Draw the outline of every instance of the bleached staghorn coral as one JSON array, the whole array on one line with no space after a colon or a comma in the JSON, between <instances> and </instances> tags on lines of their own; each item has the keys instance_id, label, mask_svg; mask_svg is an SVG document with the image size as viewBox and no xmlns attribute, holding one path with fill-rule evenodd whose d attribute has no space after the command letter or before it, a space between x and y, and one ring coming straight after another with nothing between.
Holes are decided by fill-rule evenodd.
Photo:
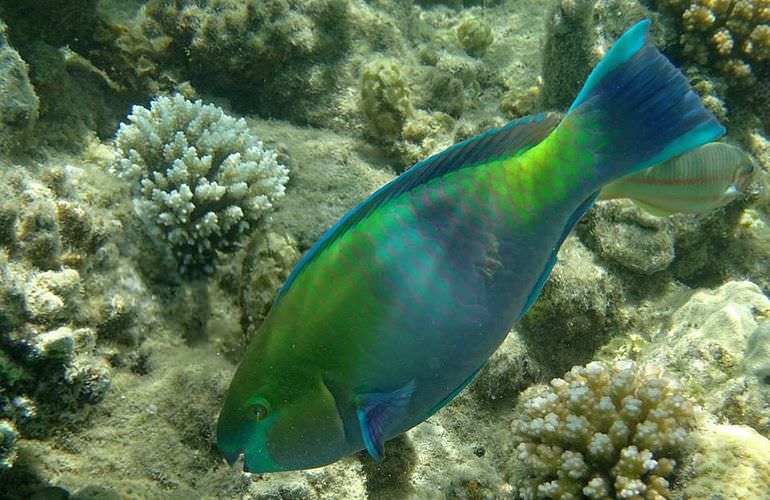
<instances>
[{"instance_id":1,"label":"bleached staghorn coral","mask_svg":"<svg viewBox=\"0 0 770 500\"><path fill-rule=\"evenodd\" d=\"M150 227L159 229L168 243L183 274L211 273L218 253L235 250L242 239L273 206L273 202L284 194L284 186L288 179L288 169L277 161L275 151L264 148L263 143L249 132L245 120L232 118L215 105L189 101L179 95L172 97L159 97L151 102L150 109L135 105L126 123L121 124L116 135L116 157L111 170L122 178L133 182L134 203L137 213Z\"/></svg>"},{"instance_id":2,"label":"bleached staghorn coral","mask_svg":"<svg viewBox=\"0 0 770 500\"><path fill-rule=\"evenodd\" d=\"M518 458L527 474L518 481L518 493L523 498L591 498L662 499L670 497L668 478L676 465L675 457L683 451L693 416L692 407L684 397L681 385L655 369L643 369L628 360L611 365L593 361L584 367L575 367L562 378L553 379L548 387L535 387L523 393L519 404L520 416L513 424Z\"/></svg>"}]
</instances>

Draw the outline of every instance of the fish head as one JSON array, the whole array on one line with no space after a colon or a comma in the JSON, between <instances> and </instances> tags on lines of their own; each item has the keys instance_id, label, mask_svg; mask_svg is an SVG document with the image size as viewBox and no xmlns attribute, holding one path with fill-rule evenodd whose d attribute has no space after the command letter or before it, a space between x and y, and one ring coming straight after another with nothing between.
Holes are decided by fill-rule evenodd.
<instances>
[{"instance_id":1,"label":"fish head","mask_svg":"<svg viewBox=\"0 0 770 500\"><path fill-rule=\"evenodd\" d=\"M757 176L758 170L754 163L752 157L744 153L741 158L736 168L734 182L733 184L740 193L746 193Z\"/></svg>"},{"instance_id":2,"label":"fish head","mask_svg":"<svg viewBox=\"0 0 770 500\"><path fill-rule=\"evenodd\" d=\"M221 454L232 464L242 453L244 470L248 472L272 472L305 469L322 466L335 461L350 451L334 397L323 382L322 377L312 369L286 371L272 375L268 370L254 370L246 363L242 363L231 384L217 423L217 441Z\"/></svg>"}]
</instances>

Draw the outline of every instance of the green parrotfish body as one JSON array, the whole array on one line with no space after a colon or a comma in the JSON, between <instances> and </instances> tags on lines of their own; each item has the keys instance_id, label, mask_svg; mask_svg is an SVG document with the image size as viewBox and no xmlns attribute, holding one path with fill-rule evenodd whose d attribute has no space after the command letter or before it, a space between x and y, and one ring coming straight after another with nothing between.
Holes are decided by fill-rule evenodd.
<instances>
[{"instance_id":1,"label":"green parrotfish body","mask_svg":"<svg viewBox=\"0 0 770 500\"><path fill-rule=\"evenodd\" d=\"M649 21L641 21L623 35L594 70L563 120L551 113L521 119L461 143L419 163L369 197L332 227L295 268L246 352L229 388L218 422L218 446L229 462L244 454L244 469L255 473L318 467L365 448L376 459L383 455L383 442L419 424L453 398L474 376L537 297L554 263L560 245L580 217L589 209L603 185L665 161L722 136L724 130L704 108L682 75L652 46L648 35Z\"/></svg>"}]
</instances>

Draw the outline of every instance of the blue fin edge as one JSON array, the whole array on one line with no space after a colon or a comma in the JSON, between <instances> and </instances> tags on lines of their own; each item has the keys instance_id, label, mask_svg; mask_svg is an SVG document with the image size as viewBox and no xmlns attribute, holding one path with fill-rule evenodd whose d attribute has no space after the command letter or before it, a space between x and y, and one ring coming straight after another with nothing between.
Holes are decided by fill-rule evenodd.
<instances>
[{"instance_id":1,"label":"blue fin edge","mask_svg":"<svg viewBox=\"0 0 770 500\"><path fill-rule=\"evenodd\" d=\"M626 62L641 49L645 42L648 30L651 23L649 19L644 19L636 24L625 32L611 47L599 63L590 74L580 92L572 104L569 110L570 112L585 101L588 95L592 93L597 85L608 73Z\"/></svg>"},{"instance_id":2,"label":"blue fin edge","mask_svg":"<svg viewBox=\"0 0 770 500\"><path fill-rule=\"evenodd\" d=\"M591 134L603 138L597 141L596 154L597 169L589 187L593 191L613 180L662 162L721 136L726 131L711 113L705 108L685 77L653 44L648 32L650 24L648 19L636 24L621 36L591 74L572 106L563 123L573 122L594 128Z\"/></svg>"},{"instance_id":3,"label":"blue fin edge","mask_svg":"<svg viewBox=\"0 0 770 500\"><path fill-rule=\"evenodd\" d=\"M384 441L388 427L393 421L402 416L411 397L416 387L416 382L412 380L402 387L394 391L385 393L380 392L359 394L356 398L358 402L356 412L363 441L369 455L376 461L380 461L384 456Z\"/></svg>"}]
</instances>

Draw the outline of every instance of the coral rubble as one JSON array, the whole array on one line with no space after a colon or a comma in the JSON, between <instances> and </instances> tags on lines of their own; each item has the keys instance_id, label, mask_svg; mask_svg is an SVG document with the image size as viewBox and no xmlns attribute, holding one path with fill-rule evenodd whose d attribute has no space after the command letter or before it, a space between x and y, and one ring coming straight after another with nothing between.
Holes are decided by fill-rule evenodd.
<instances>
[{"instance_id":1,"label":"coral rubble","mask_svg":"<svg viewBox=\"0 0 770 500\"><path fill-rule=\"evenodd\" d=\"M327 94L337 76L334 62L342 56L348 48L350 27L348 2L337 0L282 1L278 0L215 0L204 2L185 0L174 2L152 0L146 4L145 31L150 38L167 37L171 42L162 46L162 52L156 56L170 64L178 64L202 87L230 96L235 101L248 101L248 107L273 115L285 116L287 111L313 105L313 100Z\"/></svg>"}]
</instances>

